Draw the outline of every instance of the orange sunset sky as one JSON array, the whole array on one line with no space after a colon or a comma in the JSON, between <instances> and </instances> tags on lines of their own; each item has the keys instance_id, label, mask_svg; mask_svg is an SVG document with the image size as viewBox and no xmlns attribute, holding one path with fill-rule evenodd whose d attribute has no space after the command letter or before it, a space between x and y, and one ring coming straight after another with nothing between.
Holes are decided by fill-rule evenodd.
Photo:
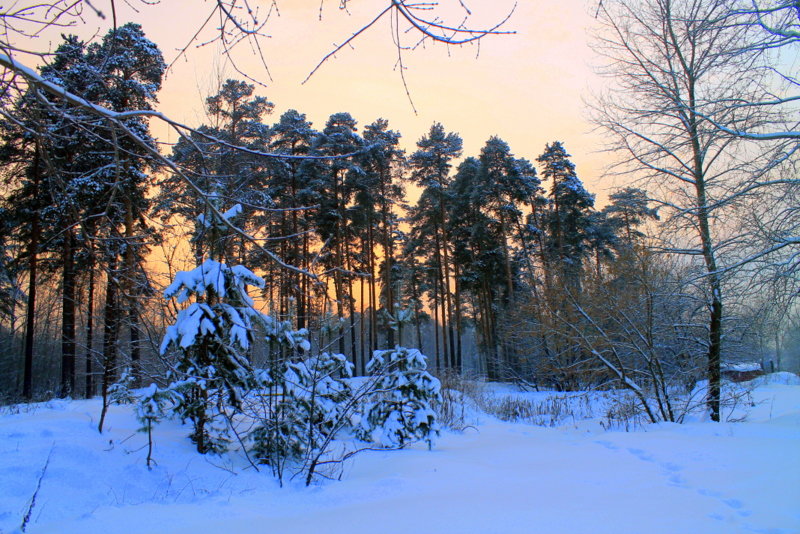
<instances>
[{"instance_id":1,"label":"orange sunset sky","mask_svg":"<svg viewBox=\"0 0 800 534\"><path fill-rule=\"evenodd\" d=\"M590 47L594 4L591 0L543 1L520 2L503 30L514 31L514 35L488 36L477 46L450 47L431 43L404 53L406 79L418 114L414 113L396 67L397 51L393 43L389 18L385 18L325 65L305 84L301 82L323 57L386 6L384 0L349 0L346 10L339 9L339 0L277 0L279 15L273 12L265 29L269 37L261 40L269 76L247 43L241 43L233 56L241 68L266 85L257 90L276 104L270 123L291 107L305 113L319 130L332 112L349 111L362 127L380 116L389 120L391 127L403 133L403 147L410 151L435 120L464 138L464 155L476 155L491 134L507 140L516 156L534 160L552 140L561 140L572 154L579 176L601 200L615 184L601 176L608 155L599 152L603 145L599 133L593 133L584 102L600 84L592 66L599 62ZM240 77L225 59L218 44L213 43L201 48L193 47L185 58L178 59L170 70L159 96L159 110L192 126L204 122L203 99L214 92L219 79ZM170 64L215 7L213 2L163 1L156 5L116 2L118 25L131 20L140 23L149 38L158 44ZM471 27L488 27L503 19L514 6L513 0L463 0L473 13ZM111 26L110 16L103 20L88 11L84 16L85 26L73 29L84 38L104 34ZM445 0L440 3L453 9L443 13L450 22L460 22L464 14L457 0ZM175 142L175 134L156 125L154 132L160 141ZM216 25L212 23L199 41L212 39ZM47 36L51 48L59 42L58 34ZM414 44L416 37L407 33L404 44ZM258 2L263 15L270 2ZM110 15L103 2L94 4Z\"/></svg>"}]
</instances>

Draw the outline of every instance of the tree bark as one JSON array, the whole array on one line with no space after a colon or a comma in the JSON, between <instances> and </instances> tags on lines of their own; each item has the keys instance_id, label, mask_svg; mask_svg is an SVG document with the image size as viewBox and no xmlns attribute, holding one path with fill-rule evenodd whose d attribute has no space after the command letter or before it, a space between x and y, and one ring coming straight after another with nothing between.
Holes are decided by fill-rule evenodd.
<instances>
[{"instance_id":1,"label":"tree bark","mask_svg":"<svg viewBox=\"0 0 800 534\"><path fill-rule=\"evenodd\" d=\"M463 329L461 311L461 295L459 279L460 277L460 272L458 263L454 261L454 277L455 291L454 300L456 324L456 367L455 365L456 372L461 373L463 364L462 355L462 339Z\"/></svg>"},{"instance_id":2,"label":"tree bark","mask_svg":"<svg viewBox=\"0 0 800 534\"><path fill-rule=\"evenodd\" d=\"M33 394L32 388L33 384L32 376L34 341L35 315L39 243L41 231L38 210L32 214L30 241L28 245L28 264L29 282L26 312L26 325L23 378L23 398L30 400ZM37 140L35 147L33 166L33 197L38 198L41 175L41 160L39 143Z\"/></svg>"},{"instance_id":3,"label":"tree bark","mask_svg":"<svg viewBox=\"0 0 800 534\"><path fill-rule=\"evenodd\" d=\"M696 215L702 248L702 252L708 275L708 284L711 294L709 325L708 373L709 387L707 401L712 420L720 422L721 382L722 316L723 310L721 281L718 272L709 221L709 214L707 201L703 152L699 139L699 131L696 113L695 79L691 69L687 68L686 74L689 79L688 90L689 103L688 122L688 131L692 147L697 208Z\"/></svg>"},{"instance_id":4,"label":"tree bark","mask_svg":"<svg viewBox=\"0 0 800 534\"><path fill-rule=\"evenodd\" d=\"M119 327L118 315L120 310L117 301L117 257L112 254L108 264L108 278L106 286L106 298L104 316L103 361L103 372L101 388L102 402L102 407L98 430L102 433L108 406L108 391L116 376L118 331Z\"/></svg>"},{"instance_id":5,"label":"tree bark","mask_svg":"<svg viewBox=\"0 0 800 534\"><path fill-rule=\"evenodd\" d=\"M94 277L95 261L93 248L93 244L90 240L88 244L89 248L88 267L89 273L87 302L86 306L87 312L86 339L85 382L85 396L88 400L93 397L94 393L93 361L94 357L93 345L94 327L94 299L95 287Z\"/></svg>"},{"instance_id":6,"label":"tree bark","mask_svg":"<svg viewBox=\"0 0 800 534\"><path fill-rule=\"evenodd\" d=\"M61 347L62 356L61 365L61 377L60 394L61 398L71 396L75 389L75 355L76 349L75 330L75 293L74 247L75 241L73 230L70 228L65 231L62 258L62 324Z\"/></svg>"}]
</instances>

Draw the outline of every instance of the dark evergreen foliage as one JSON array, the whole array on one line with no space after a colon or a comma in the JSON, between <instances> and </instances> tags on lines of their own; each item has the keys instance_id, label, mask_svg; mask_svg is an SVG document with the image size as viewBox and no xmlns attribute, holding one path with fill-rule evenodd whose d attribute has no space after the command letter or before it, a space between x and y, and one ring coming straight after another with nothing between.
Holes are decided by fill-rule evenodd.
<instances>
[{"instance_id":1,"label":"dark evergreen foliage","mask_svg":"<svg viewBox=\"0 0 800 534\"><path fill-rule=\"evenodd\" d=\"M544 152L536 159L542 166L542 178L550 181L548 209L543 218L543 222L547 238L545 242L546 252L546 260L555 268L563 283L576 289L580 287L579 277L583 262L587 255L589 247L589 235L592 224L591 212L594 205L594 196L587 192L575 173L575 168L561 142L557 141L547 145Z\"/></svg>"}]
</instances>

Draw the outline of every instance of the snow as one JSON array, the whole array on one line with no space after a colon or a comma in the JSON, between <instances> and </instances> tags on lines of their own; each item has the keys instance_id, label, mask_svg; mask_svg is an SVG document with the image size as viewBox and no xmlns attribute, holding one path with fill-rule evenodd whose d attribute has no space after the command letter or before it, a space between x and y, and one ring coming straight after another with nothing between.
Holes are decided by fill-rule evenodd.
<instances>
[{"instance_id":1,"label":"snow","mask_svg":"<svg viewBox=\"0 0 800 534\"><path fill-rule=\"evenodd\" d=\"M760 364L755 362L743 362L737 363L722 364L721 369L725 371L744 372L761 371L762 369Z\"/></svg>"},{"instance_id":2,"label":"snow","mask_svg":"<svg viewBox=\"0 0 800 534\"><path fill-rule=\"evenodd\" d=\"M552 428L500 421L477 411L469 412L470 424L462 433L444 431L432 452L422 443L401 451L362 452L344 464L340 482L321 480L307 489L300 480L291 480L281 489L266 469L256 473L241 457L198 456L178 422L166 421L154 430L156 468L145 467L147 436L141 432L130 406L112 406L108 416L108 429L102 436L95 431L99 400L60 401L0 408L0 533L18 531L48 456L49 460L26 533L206 533L229 532L420 533L646 533L650 534L766 532L782 534L800 533L800 379L785 373L757 378L745 422L643 425L631 432L605 431L595 420L569 421ZM523 393L507 386L496 386L489 394L530 399L546 397L546 393Z\"/></svg>"},{"instance_id":3,"label":"snow","mask_svg":"<svg viewBox=\"0 0 800 534\"><path fill-rule=\"evenodd\" d=\"M221 214L221 219L225 221L229 221L240 214L241 214L242 210L242 205L237 203L231 208L225 212ZM209 221L204 214L200 214L197 219L201 226L207 228L211 228L214 226L213 222L217 218L212 214ZM218 224L223 228L227 226L223 224Z\"/></svg>"},{"instance_id":4,"label":"snow","mask_svg":"<svg viewBox=\"0 0 800 534\"><path fill-rule=\"evenodd\" d=\"M228 292L226 285L226 274L231 274L235 280L234 285L237 292L243 299L246 304L252 305L252 300L248 297L244 287L249 284L258 287L264 287L265 283L263 279L254 274L246 268L240 265L229 267L225 264L209 259L204 260L203 264L189 271L180 271L176 273L173 281L164 291L164 298L169 299L177 296L177 303L185 303L191 294L203 295L208 291L214 291L220 298L225 298Z\"/></svg>"}]
</instances>

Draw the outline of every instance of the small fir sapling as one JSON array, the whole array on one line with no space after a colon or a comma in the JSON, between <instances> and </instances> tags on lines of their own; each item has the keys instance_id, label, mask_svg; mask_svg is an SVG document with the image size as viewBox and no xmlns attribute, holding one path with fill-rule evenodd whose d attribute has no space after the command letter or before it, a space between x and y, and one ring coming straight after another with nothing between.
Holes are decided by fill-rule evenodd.
<instances>
[{"instance_id":1,"label":"small fir sapling","mask_svg":"<svg viewBox=\"0 0 800 534\"><path fill-rule=\"evenodd\" d=\"M259 423L249 434L251 452L258 462L269 465L281 481L286 464L303 462L318 457L320 452L329 444L333 434L340 428L345 417L344 412L351 395L350 387L343 379L352 377L352 366L342 354L323 353L302 361L279 360L272 369L269 378L267 416L260 419ZM303 332L290 330L287 322L284 331L275 337L287 346L299 345L303 346L308 343Z\"/></svg>"},{"instance_id":2,"label":"small fir sapling","mask_svg":"<svg viewBox=\"0 0 800 534\"><path fill-rule=\"evenodd\" d=\"M411 442L424 441L432 448L434 438L440 433L432 405L441 401L440 382L426 371L426 358L419 350L400 347L394 349L375 351L366 368L368 373L376 377L375 396L363 408L361 421L356 430L358 437L366 441L373 441L387 447L402 447Z\"/></svg>"},{"instance_id":3,"label":"small fir sapling","mask_svg":"<svg viewBox=\"0 0 800 534\"><path fill-rule=\"evenodd\" d=\"M155 383L137 392L133 391L136 381L136 377L130 368L125 368L121 373L119 380L108 387L108 394L109 404L133 404L136 418L143 425L137 430L148 434L148 453L146 461L149 469L153 465L152 452L153 448L152 431L153 425L168 417L183 400L184 395L188 393L192 382L173 382L168 388L159 388Z\"/></svg>"},{"instance_id":4,"label":"small fir sapling","mask_svg":"<svg viewBox=\"0 0 800 534\"><path fill-rule=\"evenodd\" d=\"M191 420L195 427L192 437L199 452L221 452L227 448L229 428L226 409L238 410L246 392L257 386L257 377L246 357L251 342L253 321L262 321L263 315L254 309L252 299L248 296L246 286L264 287L264 281L243 266L229 266L208 258L199 266L191 271L177 273L173 282L164 292L165 298L175 298L179 304L194 296L195 302L179 312L176 323L168 327L160 349L162 354L175 347L181 354L173 375L183 383L191 383L191 392L180 397L175 409L180 418Z\"/></svg>"},{"instance_id":5,"label":"small fir sapling","mask_svg":"<svg viewBox=\"0 0 800 534\"><path fill-rule=\"evenodd\" d=\"M136 402L137 398L131 389L135 386L136 378L130 368L125 368L121 373L119 379L108 387L108 394L109 404L118 404L116 405L132 404Z\"/></svg>"},{"instance_id":6,"label":"small fir sapling","mask_svg":"<svg viewBox=\"0 0 800 534\"><path fill-rule=\"evenodd\" d=\"M193 382L178 383L173 381L168 388L160 388L154 383L143 390L135 409L136 418L143 425L137 430L148 433L148 452L146 460L147 466L151 468L153 461L152 457L153 445L152 432L153 426L174 412L177 406L184 402L184 395L189 394Z\"/></svg>"}]
</instances>

